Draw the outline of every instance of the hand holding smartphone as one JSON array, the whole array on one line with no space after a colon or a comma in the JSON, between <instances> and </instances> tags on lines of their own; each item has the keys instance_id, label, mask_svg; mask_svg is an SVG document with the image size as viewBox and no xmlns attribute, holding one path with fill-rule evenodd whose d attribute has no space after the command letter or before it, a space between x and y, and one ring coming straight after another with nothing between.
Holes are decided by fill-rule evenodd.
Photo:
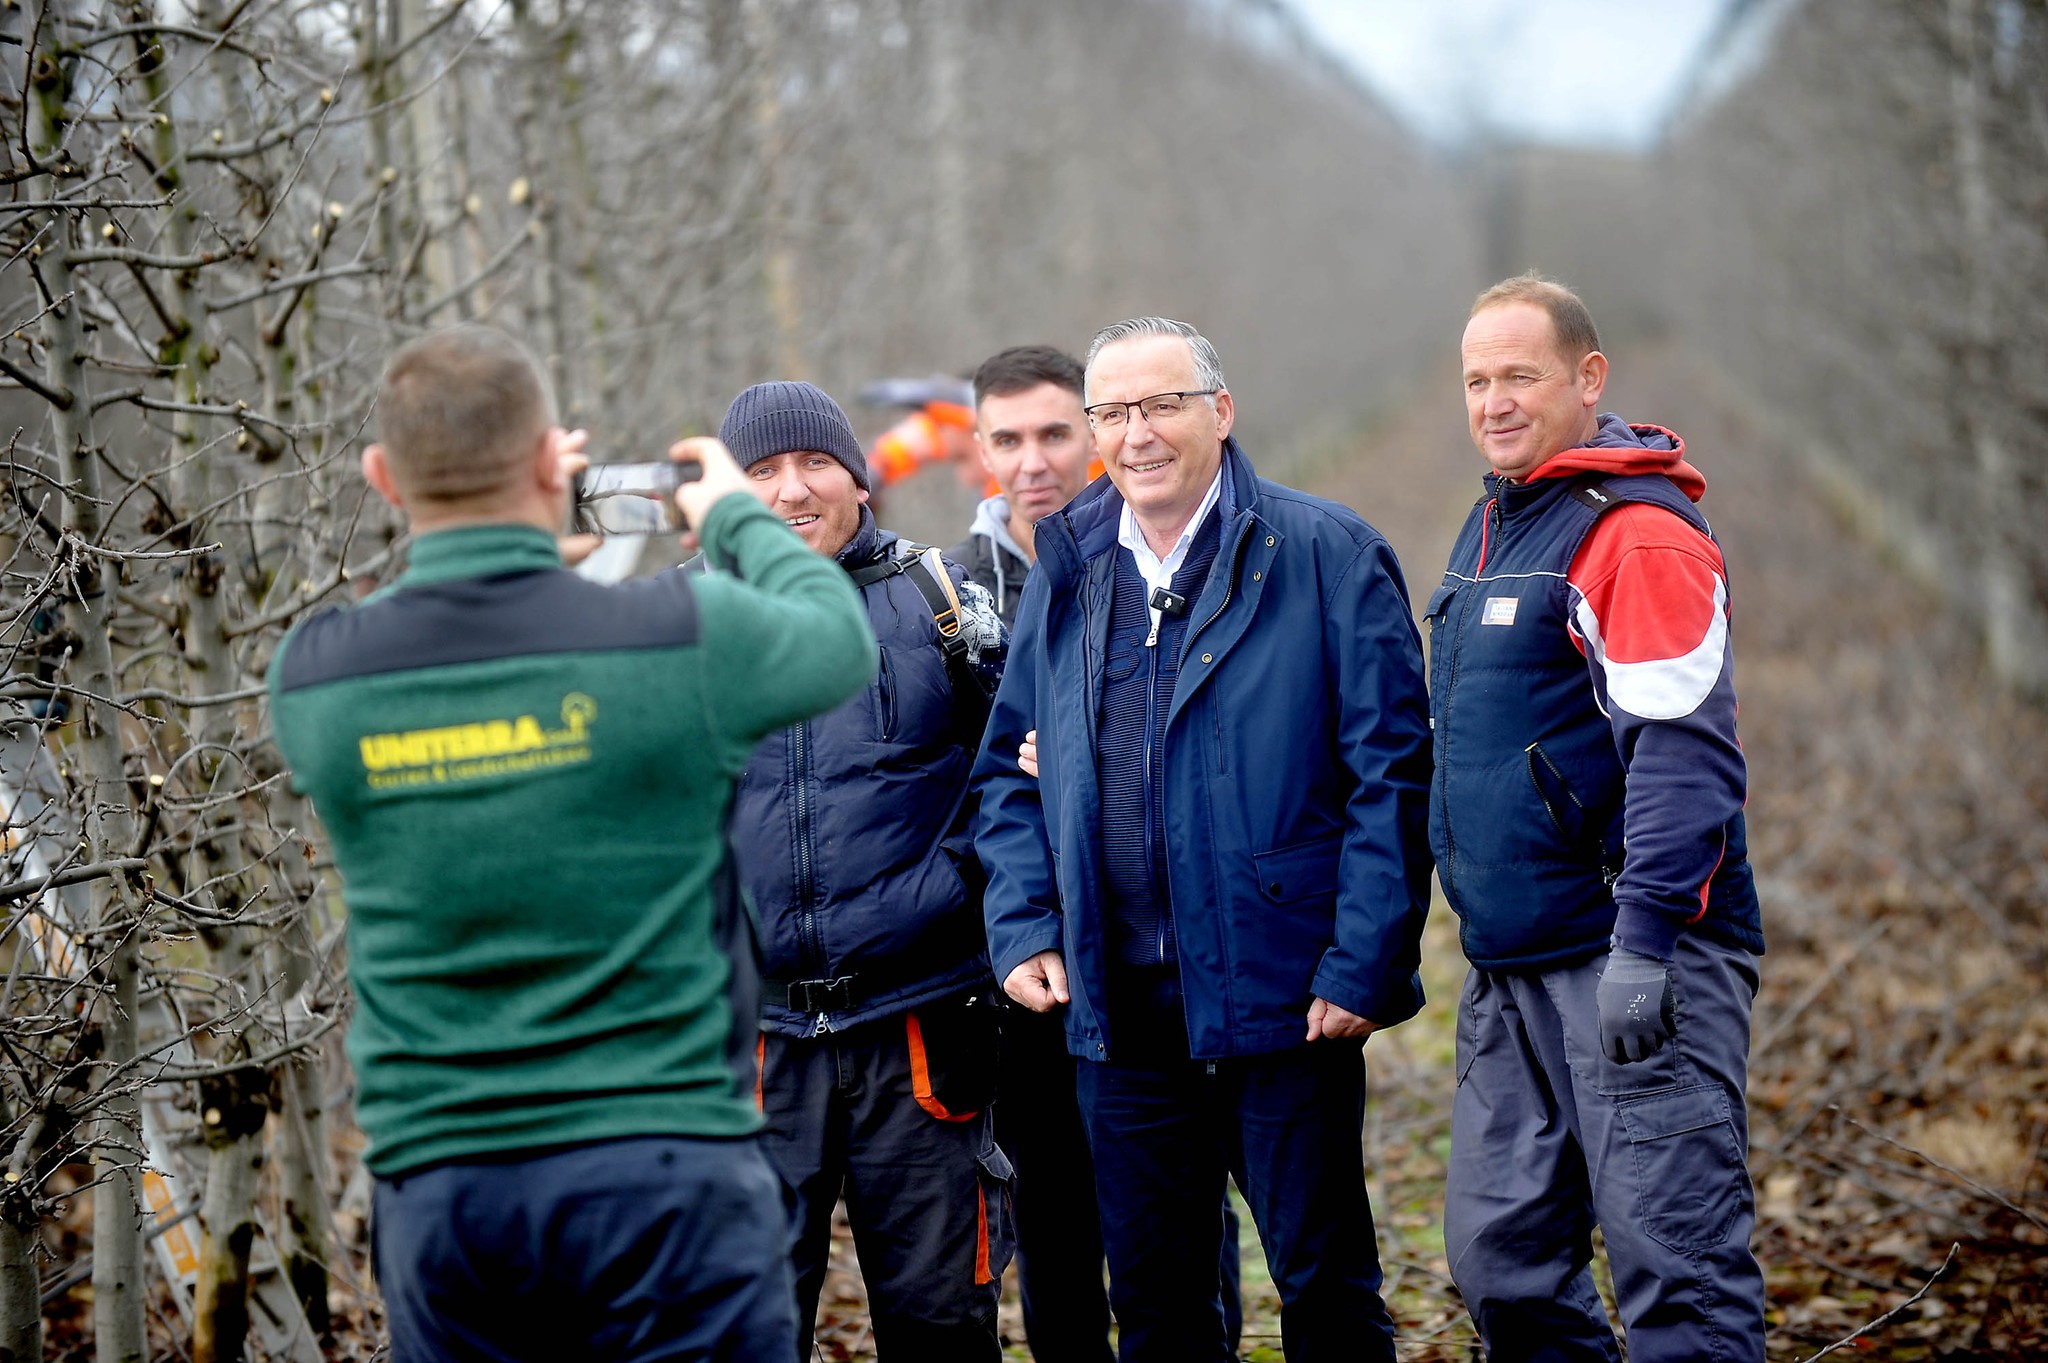
<instances>
[{"instance_id":1,"label":"hand holding smartphone","mask_svg":"<svg viewBox=\"0 0 2048 1363\"><path fill-rule=\"evenodd\" d=\"M600 557L611 560L611 569L596 573L596 581L614 581L631 570L608 549L601 554L592 553L607 539L679 532L686 553L699 547L696 530L716 502L737 491L751 496L745 476L724 445L713 437L690 437L671 445L668 460L586 465L575 472L571 535L561 542L580 547L580 554L564 556L571 564L586 558L585 574Z\"/></svg>"},{"instance_id":2,"label":"hand holding smartphone","mask_svg":"<svg viewBox=\"0 0 2048 1363\"><path fill-rule=\"evenodd\" d=\"M681 468L695 470L681 478L670 499L680 511L689 531L685 541L694 542L696 533L714 505L733 493L752 496L746 476L725 445L714 437L689 437L670 446L669 458Z\"/></svg>"},{"instance_id":3,"label":"hand holding smartphone","mask_svg":"<svg viewBox=\"0 0 2048 1363\"><path fill-rule=\"evenodd\" d=\"M589 465L576 474L574 528L579 533L592 533L606 536L669 533L685 529L675 495L681 484L702 478L702 462L669 460Z\"/></svg>"}]
</instances>

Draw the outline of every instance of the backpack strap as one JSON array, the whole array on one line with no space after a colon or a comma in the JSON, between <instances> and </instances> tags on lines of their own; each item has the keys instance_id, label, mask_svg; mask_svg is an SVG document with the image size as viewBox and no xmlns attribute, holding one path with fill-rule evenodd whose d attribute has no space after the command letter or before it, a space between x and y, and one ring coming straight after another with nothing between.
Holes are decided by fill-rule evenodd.
<instances>
[{"instance_id":1,"label":"backpack strap","mask_svg":"<svg viewBox=\"0 0 2048 1363\"><path fill-rule=\"evenodd\" d=\"M950 660L964 655L969 642L963 630L963 607L950 576L945 569L940 552L936 547L920 547L906 565L905 574L918 588L932 611L935 625L940 637L940 646Z\"/></svg>"},{"instance_id":2,"label":"backpack strap","mask_svg":"<svg viewBox=\"0 0 2048 1363\"><path fill-rule=\"evenodd\" d=\"M858 590L901 574L916 586L931 612L937 637L936 642L957 705L964 707L976 732L986 720L992 698L992 687L969 660L963 605L937 548L901 541L902 551L881 562L865 565L848 573Z\"/></svg>"},{"instance_id":3,"label":"backpack strap","mask_svg":"<svg viewBox=\"0 0 2048 1363\"><path fill-rule=\"evenodd\" d=\"M849 577L857 590L904 572L907 565L902 557L893 556L887 559L848 570Z\"/></svg>"},{"instance_id":4,"label":"backpack strap","mask_svg":"<svg viewBox=\"0 0 2048 1363\"><path fill-rule=\"evenodd\" d=\"M950 662L964 654L967 642L962 630L962 608L959 598L937 548L905 542L903 551L882 561L849 571L849 576L858 590L899 574L906 576L917 588L931 611L939 637L939 646Z\"/></svg>"}]
</instances>

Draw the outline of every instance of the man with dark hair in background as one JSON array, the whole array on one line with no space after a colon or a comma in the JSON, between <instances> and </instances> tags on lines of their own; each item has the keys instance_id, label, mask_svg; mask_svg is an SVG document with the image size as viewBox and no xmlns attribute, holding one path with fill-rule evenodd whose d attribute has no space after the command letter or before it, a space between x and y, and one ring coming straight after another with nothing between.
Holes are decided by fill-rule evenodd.
<instances>
[{"instance_id":1,"label":"man with dark hair in background","mask_svg":"<svg viewBox=\"0 0 2048 1363\"><path fill-rule=\"evenodd\" d=\"M1420 1009L1419 938L1428 900L1426 708L1418 638L1392 550L1351 511L1258 478L1232 434L1236 411L1213 346L1186 323L1148 316L1106 327L1090 348L1085 409L1109 478L1036 526L1038 559L1020 607L1015 645L975 772L983 797L976 847L990 876L986 913L994 968L1011 998L1039 1013L1062 1007L1093 1157L1124 1363L1215 1363L1227 1353L1216 1278L1226 1177L1245 1191L1282 1304L1283 1347L1295 1363L1394 1357L1363 1171L1364 1037ZM1018 747L1035 730L1039 776L1019 768Z\"/></svg>"},{"instance_id":2,"label":"man with dark hair in background","mask_svg":"<svg viewBox=\"0 0 2048 1363\"><path fill-rule=\"evenodd\" d=\"M379 440L362 455L366 480L407 517L414 537L405 574L358 606L312 616L286 637L268 674L275 740L323 820L344 882L355 1015L349 1039L374 1188L375 1257L397 1359L732 1360L789 1356L796 1342L781 1199L738 1078L750 1070L757 973L724 833L735 779L761 736L844 701L874 672L875 644L850 585L761 507L718 441L684 441L670 452L703 469L676 497L708 556L737 570L713 579L672 574L605 588L565 571L557 549L582 436L561 431L534 361L502 332L470 325L421 337L392 357L378 399Z\"/></svg>"},{"instance_id":3,"label":"man with dark hair in background","mask_svg":"<svg viewBox=\"0 0 2048 1363\"><path fill-rule=\"evenodd\" d=\"M1001 491L980 502L968 534L948 555L990 594L1007 625L1014 623L1025 580L1036 560L1035 522L1063 508L1087 485L1095 455L1094 439L1082 409L1084 369L1073 357L1047 346L1020 346L1003 351L985 361L974 374L975 438L980 460Z\"/></svg>"},{"instance_id":4,"label":"man with dark hair in background","mask_svg":"<svg viewBox=\"0 0 2048 1363\"><path fill-rule=\"evenodd\" d=\"M735 399L720 429L756 496L858 591L881 648L881 669L863 693L836 709L773 734L758 748L740 784L732 835L743 882L760 916L765 976L756 1092L767 1122L766 1149L795 1198L794 1262L802 1341L795 1356L806 1359L829 1250L832 1210L844 1194L881 1359L996 1361L999 1282L1011 1255L1011 1171L989 1122L999 1044L980 911L980 873L971 848L969 777L1005 635L989 599L933 550L918 552L875 524L867 461L838 403L808 382L770 382L748 388Z\"/></svg>"},{"instance_id":5,"label":"man with dark hair in background","mask_svg":"<svg viewBox=\"0 0 2048 1363\"><path fill-rule=\"evenodd\" d=\"M1672 431L1597 413L1609 373L1589 311L1571 290L1531 274L1501 282L1477 298L1461 343L1469 433L1491 470L1429 606L1435 763L1430 832L1445 896L1458 914L1470 969L1462 1003L1445 1220L1449 1265L1493 1360L1616 1360L1620 1355L1590 1271L1593 1228L1602 1230L1631 1361L1764 1358L1763 1277L1748 1244L1755 1208L1746 1162L1745 1086L1750 1016L1764 944L1743 819L1747 770L1737 736L1727 577L1720 549L1696 506L1706 484Z\"/></svg>"}]
</instances>

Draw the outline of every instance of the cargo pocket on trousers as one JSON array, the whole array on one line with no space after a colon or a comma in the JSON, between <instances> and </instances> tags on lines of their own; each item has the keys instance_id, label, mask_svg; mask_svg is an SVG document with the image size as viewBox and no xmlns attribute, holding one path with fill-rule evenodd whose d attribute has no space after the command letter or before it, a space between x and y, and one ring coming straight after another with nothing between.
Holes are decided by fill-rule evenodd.
<instances>
[{"instance_id":1,"label":"cargo pocket on trousers","mask_svg":"<svg viewBox=\"0 0 2048 1363\"><path fill-rule=\"evenodd\" d=\"M970 1120L987 1108L996 1096L1000 1051L1000 1010L989 1000L978 997L929 1004L903 1015L913 1095L920 1108L937 1120L958 1123Z\"/></svg>"},{"instance_id":2,"label":"cargo pocket on trousers","mask_svg":"<svg viewBox=\"0 0 2048 1363\"><path fill-rule=\"evenodd\" d=\"M976 1286L999 1282L1015 1251L1015 1232L1013 1194L1015 1176L1013 1166L994 1140L991 1131L977 1157L979 1171L975 1279Z\"/></svg>"},{"instance_id":3,"label":"cargo pocket on trousers","mask_svg":"<svg viewBox=\"0 0 2048 1363\"><path fill-rule=\"evenodd\" d=\"M1708 1251L1721 1245L1748 1198L1748 1177L1744 1154L1732 1122L1726 1095L1717 1087L1703 1085L1625 1102L1616 1109L1630 1141L1637 1182L1637 1202L1644 1230L1661 1245L1681 1254Z\"/></svg>"}]
</instances>

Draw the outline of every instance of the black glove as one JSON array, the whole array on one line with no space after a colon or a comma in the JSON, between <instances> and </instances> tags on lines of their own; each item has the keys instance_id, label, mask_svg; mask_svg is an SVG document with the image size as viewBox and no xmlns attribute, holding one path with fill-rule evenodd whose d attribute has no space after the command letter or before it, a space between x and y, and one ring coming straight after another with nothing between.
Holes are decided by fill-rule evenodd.
<instances>
[{"instance_id":1,"label":"black glove","mask_svg":"<svg viewBox=\"0 0 2048 1363\"><path fill-rule=\"evenodd\" d=\"M1612 950L1597 989L1598 1027L1602 1051L1616 1063L1627 1064L1647 1059L1675 1035L1675 999L1668 965L1656 959L1618 948Z\"/></svg>"}]
</instances>

